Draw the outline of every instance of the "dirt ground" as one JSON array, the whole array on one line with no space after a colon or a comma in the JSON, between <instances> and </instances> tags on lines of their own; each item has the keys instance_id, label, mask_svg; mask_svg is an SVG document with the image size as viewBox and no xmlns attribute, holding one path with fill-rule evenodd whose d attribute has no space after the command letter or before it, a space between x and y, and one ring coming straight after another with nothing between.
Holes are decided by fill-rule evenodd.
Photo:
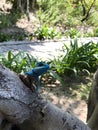
<instances>
[{"instance_id":1,"label":"dirt ground","mask_svg":"<svg viewBox=\"0 0 98 130\"><path fill-rule=\"evenodd\" d=\"M75 78L75 81L72 81L72 83L68 81L66 81L63 87L62 87L58 81L55 82L57 83L53 83L53 82L49 84L49 82L45 84L46 83L42 83L42 86L45 86L41 88L43 89L42 94L46 99L54 104L60 108L66 111L71 114L75 115L77 117L85 123L86 123L87 109L87 99L89 94L88 93L87 95L85 91L85 89L82 91L83 88L86 88L91 86L91 79L89 79L86 83L85 85L84 80L82 83L81 81L77 82ZM75 86L78 89L74 89ZM85 95L83 95L84 92L86 94ZM85 96L86 96L86 98L84 97ZM86 82L86 79L85 80ZM79 88L80 87L82 88Z\"/></svg>"},{"instance_id":2,"label":"dirt ground","mask_svg":"<svg viewBox=\"0 0 98 130\"><path fill-rule=\"evenodd\" d=\"M76 95L81 95L81 91L77 90L72 91L72 87L71 87L66 86L66 82L65 81L65 85L63 89L58 82L56 84L52 83L44 85L44 87L42 87L43 91L42 94L46 99L59 107L64 110L76 116L81 120L84 122L86 122L87 108L87 101L80 98L81 97ZM35 24L36 23L38 23L37 22L36 18L32 15L31 17L31 21L27 21L27 19L26 18L22 18L17 21L16 26L30 32L31 32L33 28L34 30ZM6 8L10 8L10 5L8 4L5 5L4 2L6 0L1 0L0 5L0 10L4 11L8 9ZM14 30L10 28L11 29L7 31L14 31ZM78 85L83 83L81 82L79 83L78 84ZM74 85L78 86L75 84L74 84ZM37 26L37 24L35 25ZM69 80L68 82L70 82ZM71 82L70 85L71 86Z\"/></svg>"},{"instance_id":3,"label":"dirt ground","mask_svg":"<svg viewBox=\"0 0 98 130\"><path fill-rule=\"evenodd\" d=\"M52 89L50 92L48 87L48 91L47 89L44 89L43 95L44 95L46 99L54 104L63 110L68 112L69 113L74 115L84 122L86 122L87 110L87 105L86 101L79 99L76 97L76 98L70 95L70 97L68 97L64 94L62 94L63 92L59 90L60 88L57 90L56 89L57 93L60 93L60 96L59 94L55 94ZM54 92L56 88L57 89L56 87L54 90Z\"/></svg>"}]
</instances>

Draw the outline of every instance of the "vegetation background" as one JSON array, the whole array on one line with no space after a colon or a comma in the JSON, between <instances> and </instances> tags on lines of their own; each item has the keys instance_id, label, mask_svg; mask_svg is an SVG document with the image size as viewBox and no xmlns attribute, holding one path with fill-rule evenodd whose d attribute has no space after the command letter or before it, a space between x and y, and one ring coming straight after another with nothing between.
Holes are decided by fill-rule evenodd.
<instances>
[{"instance_id":1,"label":"vegetation background","mask_svg":"<svg viewBox=\"0 0 98 130\"><path fill-rule=\"evenodd\" d=\"M4 28L15 28L19 29L15 32L19 32L19 34L15 35L10 31L11 34L6 36L5 33L9 31L4 31L3 30L4 34L0 34L2 38L0 38L2 42L4 36L4 40L8 40L13 38L17 40L21 40L25 38L29 38L30 39L34 38L41 39L52 39L56 36L60 38L60 36L73 38L75 36L79 37L98 36L98 9L98 0L53 0L55 1L49 0L51 1L45 0L18 0L1 0L0 5L1 3L0 14L0 30ZM59 33L59 36L56 34Z\"/></svg>"}]
</instances>

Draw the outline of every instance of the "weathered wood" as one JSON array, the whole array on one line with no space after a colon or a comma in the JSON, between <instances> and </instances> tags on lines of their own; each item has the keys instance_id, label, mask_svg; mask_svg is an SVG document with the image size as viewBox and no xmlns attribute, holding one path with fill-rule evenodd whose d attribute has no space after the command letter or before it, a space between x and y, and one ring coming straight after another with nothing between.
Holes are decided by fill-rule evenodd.
<instances>
[{"instance_id":1,"label":"weathered wood","mask_svg":"<svg viewBox=\"0 0 98 130\"><path fill-rule=\"evenodd\" d=\"M66 112L58 108L49 102L48 102L40 96L39 97L36 93L32 93L32 91L27 87L24 84L20 79L17 74L13 72L1 65L0 66L0 116L0 126L2 129L3 130L9 130L11 129L11 125L16 124L16 126L18 126L20 130L90 130L86 124L85 124L74 116L69 114ZM6 125L1 126L5 120L8 123L5 123Z\"/></svg>"},{"instance_id":2,"label":"weathered wood","mask_svg":"<svg viewBox=\"0 0 98 130\"><path fill-rule=\"evenodd\" d=\"M97 70L93 78L91 90L89 95L88 104L88 109L87 118L87 122L89 126L92 130L98 130L98 70Z\"/></svg>"}]
</instances>

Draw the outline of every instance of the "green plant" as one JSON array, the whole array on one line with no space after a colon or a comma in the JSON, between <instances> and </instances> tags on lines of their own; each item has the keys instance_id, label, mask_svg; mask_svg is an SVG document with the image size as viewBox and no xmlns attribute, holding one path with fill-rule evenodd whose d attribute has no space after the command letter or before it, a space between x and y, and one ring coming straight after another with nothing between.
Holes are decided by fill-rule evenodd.
<instances>
[{"instance_id":1,"label":"green plant","mask_svg":"<svg viewBox=\"0 0 98 130\"><path fill-rule=\"evenodd\" d=\"M15 39L17 42L17 40L21 41L25 39L26 35L24 34L19 33L11 36L11 37Z\"/></svg>"},{"instance_id":2,"label":"green plant","mask_svg":"<svg viewBox=\"0 0 98 130\"><path fill-rule=\"evenodd\" d=\"M93 37L93 33L89 32L85 32L83 35L83 37Z\"/></svg>"},{"instance_id":3,"label":"green plant","mask_svg":"<svg viewBox=\"0 0 98 130\"><path fill-rule=\"evenodd\" d=\"M41 24L42 25L43 23L48 24L53 26L58 25L70 27L76 27L77 25L81 25L81 21L85 21L87 24L92 25L92 24L94 25L98 25L96 21L97 21L98 17L95 17L98 15L97 11L98 5L98 0L96 2L94 1L87 0L83 1L85 0L80 1L74 0L76 1L62 0L56 0L58 1L54 0L55 1L51 0L45 0L41 1L39 0L37 1L40 9L39 11L38 9L37 16L38 17Z\"/></svg>"},{"instance_id":4,"label":"green plant","mask_svg":"<svg viewBox=\"0 0 98 130\"><path fill-rule=\"evenodd\" d=\"M95 37L98 37L98 28L95 28L93 31Z\"/></svg>"},{"instance_id":5,"label":"green plant","mask_svg":"<svg viewBox=\"0 0 98 130\"><path fill-rule=\"evenodd\" d=\"M16 54L14 54L10 51L8 51L7 56L5 55L0 55L0 63L1 63L8 68L9 68L17 73L26 72L30 70L32 69L30 68L34 68L36 63L37 63L37 61L33 56L28 54L29 53L19 52ZM48 70L48 75L53 77L55 79L61 82L62 83L63 83L61 79L56 73L57 72L54 72L50 67L50 70Z\"/></svg>"},{"instance_id":6,"label":"green plant","mask_svg":"<svg viewBox=\"0 0 98 130\"><path fill-rule=\"evenodd\" d=\"M64 51L64 55L61 56L53 61L53 65L52 65L57 72L62 75L64 74L66 75L70 75L68 76L75 74L73 75L77 75L77 73L83 71L88 73L96 69L98 60L98 44L96 44L92 42L87 43L85 44L79 45L79 42L78 44L76 37L75 39L71 41L69 46L65 44L64 45L63 49Z\"/></svg>"},{"instance_id":7,"label":"green plant","mask_svg":"<svg viewBox=\"0 0 98 130\"><path fill-rule=\"evenodd\" d=\"M3 55L0 56L0 62L4 65L17 73L21 73L23 71L27 71L31 68L34 67L34 66L37 61L34 57L26 53L22 52L20 52L16 54L14 54L10 51L8 51L7 56Z\"/></svg>"},{"instance_id":8,"label":"green plant","mask_svg":"<svg viewBox=\"0 0 98 130\"><path fill-rule=\"evenodd\" d=\"M34 32L34 36L37 37L38 40L53 39L54 39L54 36L55 38L58 34L55 30L55 29L51 27L51 28L48 27L43 25L43 26L39 28Z\"/></svg>"},{"instance_id":9,"label":"green plant","mask_svg":"<svg viewBox=\"0 0 98 130\"><path fill-rule=\"evenodd\" d=\"M4 14L0 14L0 28L7 27L9 27L11 24L11 22L9 18L9 15Z\"/></svg>"},{"instance_id":10,"label":"green plant","mask_svg":"<svg viewBox=\"0 0 98 130\"><path fill-rule=\"evenodd\" d=\"M20 34L12 34L0 33L0 42L12 40L11 39L17 40L21 40L25 39L26 35L24 34L18 33Z\"/></svg>"},{"instance_id":11,"label":"green plant","mask_svg":"<svg viewBox=\"0 0 98 130\"><path fill-rule=\"evenodd\" d=\"M80 37L81 35L79 31L73 28L71 28L71 29L66 31L65 34L66 36L71 38Z\"/></svg>"},{"instance_id":12,"label":"green plant","mask_svg":"<svg viewBox=\"0 0 98 130\"><path fill-rule=\"evenodd\" d=\"M11 40L10 39L10 36L8 34L0 33L0 42L7 41Z\"/></svg>"},{"instance_id":13,"label":"green plant","mask_svg":"<svg viewBox=\"0 0 98 130\"><path fill-rule=\"evenodd\" d=\"M20 13L16 13L12 12L13 13L8 14L10 13L0 13L0 28L9 27L10 27L17 22L18 19L21 18L21 14Z\"/></svg>"}]
</instances>

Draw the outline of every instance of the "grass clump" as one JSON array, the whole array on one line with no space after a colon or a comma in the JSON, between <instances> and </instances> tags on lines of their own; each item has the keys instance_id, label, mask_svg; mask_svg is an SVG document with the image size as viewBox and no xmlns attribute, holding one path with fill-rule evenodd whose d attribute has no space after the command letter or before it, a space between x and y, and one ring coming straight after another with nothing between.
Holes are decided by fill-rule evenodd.
<instances>
[{"instance_id":1,"label":"grass clump","mask_svg":"<svg viewBox=\"0 0 98 130\"><path fill-rule=\"evenodd\" d=\"M22 52L18 52L17 54L12 53L14 52L8 51L7 55L0 55L0 63L7 67L8 68L17 73L23 73L29 71L33 68L34 68L37 62L38 62L36 58L35 58L31 55L27 53ZM57 72L54 72L51 68L50 66L50 70L49 68L47 75L46 73L46 78L48 75L48 77L52 76L51 77L57 80L62 84L62 80L61 79L56 73Z\"/></svg>"},{"instance_id":2,"label":"grass clump","mask_svg":"<svg viewBox=\"0 0 98 130\"><path fill-rule=\"evenodd\" d=\"M93 31L94 34L92 34L96 37L98 37L98 28L95 28Z\"/></svg>"},{"instance_id":3,"label":"grass clump","mask_svg":"<svg viewBox=\"0 0 98 130\"><path fill-rule=\"evenodd\" d=\"M17 73L19 73L27 71L31 68L32 68L36 65L35 64L37 61L34 57L28 54L23 52L19 52L16 54L15 54L10 51L8 51L7 56L3 55L0 55L0 61L3 65L12 70L16 72Z\"/></svg>"},{"instance_id":4,"label":"grass clump","mask_svg":"<svg viewBox=\"0 0 98 130\"><path fill-rule=\"evenodd\" d=\"M51 27L51 28L47 26L44 25L40 27L34 32L34 37L35 37L39 40L52 39L53 39L58 36L59 32L58 34L55 29Z\"/></svg>"},{"instance_id":5,"label":"grass clump","mask_svg":"<svg viewBox=\"0 0 98 130\"><path fill-rule=\"evenodd\" d=\"M63 44L65 45L63 47L64 55L62 55L58 58L53 61L53 65L57 72L61 75L66 75L70 76L71 75L75 75L75 76L80 72L85 72L89 74L89 72L93 71L97 68L98 58L98 44L96 44L91 41L91 42L80 45L79 44L76 38L70 42L70 45Z\"/></svg>"},{"instance_id":6,"label":"grass clump","mask_svg":"<svg viewBox=\"0 0 98 130\"><path fill-rule=\"evenodd\" d=\"M10 39L10 36L9 35L4 33L0 33L0 42L7 41L11 40Z\"/></svg>"},{"instance_id":7,"label":"grass clump","mask_svg":"<svg viewBox=\"0 0 98 130\"><path fill-rule=\"evenodd\" d=\"M71 28L71 29L65 32L66 37L70 37L72 39L76 37L80 37L81 36L80 32L76 29L75 28Z\"/></svg>"}]
</instances>

